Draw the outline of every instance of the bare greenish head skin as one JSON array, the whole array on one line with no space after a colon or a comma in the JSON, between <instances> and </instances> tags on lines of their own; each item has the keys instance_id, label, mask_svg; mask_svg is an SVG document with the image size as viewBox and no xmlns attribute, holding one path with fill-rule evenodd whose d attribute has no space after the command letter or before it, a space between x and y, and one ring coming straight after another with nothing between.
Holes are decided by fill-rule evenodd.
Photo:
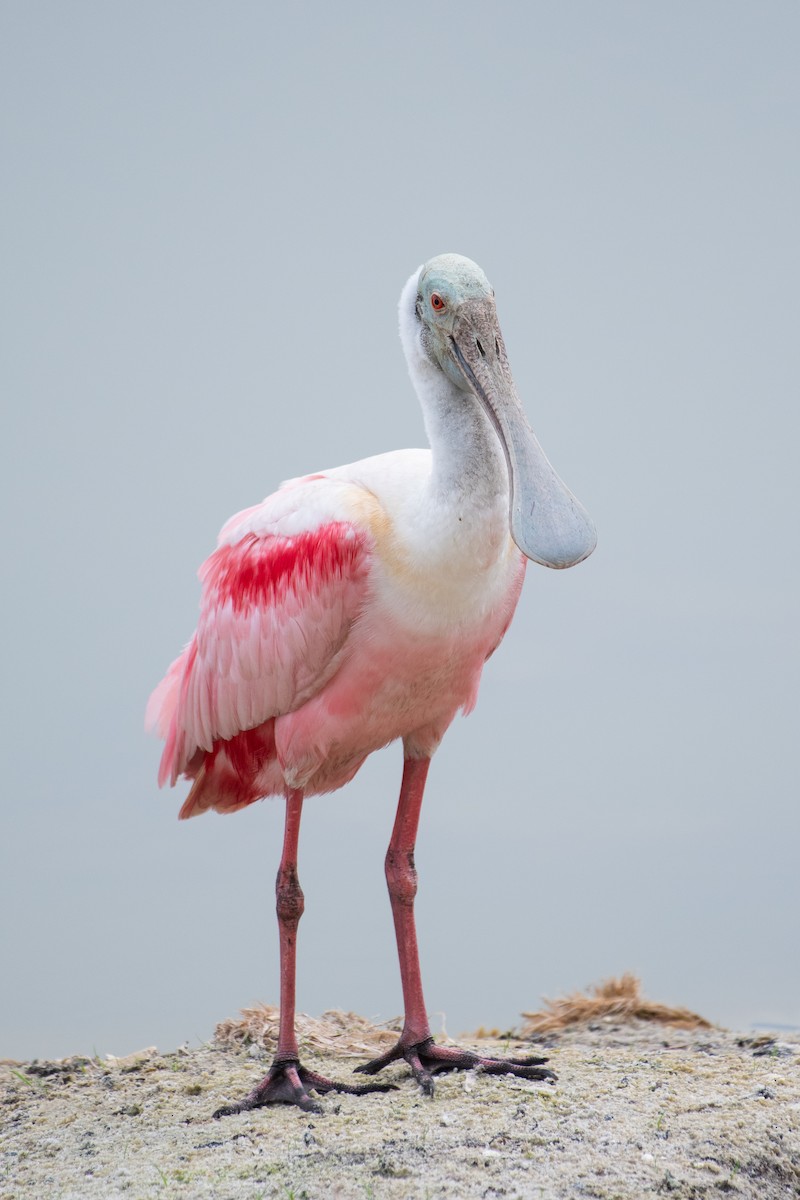
<instances>
[{"instance_id":1,"label":"bare greenish head skin","mask_svg":"<svg viewBox=\"0 0 800 1200\"><path fill-rule=\"evenodd\" d=\"M596 532L591 519L551 466L528 423L516 391L496 313L494 293L482 269L470 260L456 254L444 254L430 260L419 273L416 313L423 327L423 344L428 355L459 390L471 393L480 403L496 431L507 460L510 489L510 532L519 549L531 560L548 567L563 568L575 565L590 555L596 546Z\"/></svg>"},{"instance_id":2,"label":"bare greenish head skin","mask_svg":"<svg viewBox=\"0 0 800 1200\"><path fill-rule=\"evenodd\" d=\"M428 261L422 268L419 278L419 289L421 294L429 296L432 291L438 290L454 299L482 298L494 296L494 292L486 276L480 267L470 259L456 254L442 254Z\"/></svg>"}]
</instances>

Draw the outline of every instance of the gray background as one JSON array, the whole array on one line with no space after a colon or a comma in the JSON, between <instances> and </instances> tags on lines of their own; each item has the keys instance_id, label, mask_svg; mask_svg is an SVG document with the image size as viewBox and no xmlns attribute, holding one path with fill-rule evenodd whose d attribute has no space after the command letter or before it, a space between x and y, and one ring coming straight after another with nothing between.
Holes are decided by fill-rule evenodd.
<instances>
[{"instance_id":1,"label":"gray background","mask_svg":"<svg viewBox=\"0 0 800 1200\"><path fill-rule=\"evenodd\" d=\"M493 282L516 380L544 449L598 523L600 547L588 563L562 574L532 567L512 631L486 671L477 713L453 725L432 769L418 852L420 933L427 1002L453 1033L484 1023L506 1026L541 999L629 968L641 972L647 993L727 1023L800 1022L797 741L798 81L799 6L783 2L451 4L3 3L1 10L4 200L4 727L0 1056L171 1048L257 998L278 999L273 889L283 805L269 801L236 816L176 823L180 795L155 788L159 746L141 732L145 698L195 627L198 568L229 513L259 500L286 477L424 440L397 339L395 307L402 283L422 260L451 249L478 260ZM374 757L344 792L308 802L300 853L307 908L300 935L299 1007L314 1014L334 1005L385 1018L402 1007L382 862L401 772L397 745Z\"/></svg>"}]
</instances>

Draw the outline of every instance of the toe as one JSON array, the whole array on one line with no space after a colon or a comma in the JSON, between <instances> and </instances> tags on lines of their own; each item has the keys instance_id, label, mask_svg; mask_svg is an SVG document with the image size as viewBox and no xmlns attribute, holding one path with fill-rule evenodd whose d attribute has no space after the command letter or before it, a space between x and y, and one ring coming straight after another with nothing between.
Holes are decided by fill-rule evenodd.
<instances>
[{"instance_id":1,"label":"toe","mask_svg":"<svg viewBox=\"0 0 800 1200\"><path fill-rule=\"evenodd\" d=\"M218 1119L229 1116L239 1114L242 1110L242 1104L232 1104L230 1105L222 1106L212 1114L212 1119Z\"/></svg>"},{"instance_id":2,"label":"toe","mask_svg":"<svg viewBox=\"0 0 800 1200\"><path fill-rule=\"evenodd\" d=\"M410 1049L405 1056L414 1078L421 1088L424 1094L431 1098L434 1096L435 1086L432 1074L423 1063L419 1055L415 1050Z\"/></svg>"}]
</instances>

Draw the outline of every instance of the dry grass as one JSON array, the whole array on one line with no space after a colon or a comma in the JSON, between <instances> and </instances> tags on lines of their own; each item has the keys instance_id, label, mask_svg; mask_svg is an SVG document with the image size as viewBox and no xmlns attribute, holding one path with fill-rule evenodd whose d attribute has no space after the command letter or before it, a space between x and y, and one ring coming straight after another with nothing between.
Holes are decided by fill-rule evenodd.
<instances>
[{"instance_id":1,"label":"dry grass","mask_svg":"<svg viewBox=\"0 0 800 1200\"><path fill-rule=\"evenodd\" d=\"M590 987L586 993L576 993L554 1000L544 999L545 1010L540 1012L522 1012L525 1022L523 1036L546 1033L605 1018L613 1018L619 1021L638 1020L663 1023L684 1028L712 1028L711 1023L699 1015L685 1008L676 1008L648 1000L642 996L640 982L632 973L625 973L619 978L612 978Z\"/></svg>"},{"instance_id":2,"label":"dry grass","mask_svg":"<svg viewBox=\"0 0 800 1200\"><path fill-rule=\"evenodd\" d=\"M587 993L576 993L554 1000L544 999L545 1011L521 1013L525 1022L521 1030L504 1033L502 1037L516 1036L526 1038L608 1018L621 1022L637 1020L663 1023L687 1029L712 1028L711 1023L701 1016L685 1008L678 1008L651 1001L642 996L640 981L630 972L618 978L611 978L587 989ZM354 1013L330 1010L317 1019L301 1013L296 1017L296 1030L301 1049L348 1057L375 1056L395 1044L402 1022L396 1019L379 1026ZM217 1025L215 1032L217 1042L224 1047L259 1045L272 1054L277 1044L279 1013L277 1006L259 1004L242 1010L239 1019L227 1019ZM482 1028L470 1036L474 1039L500 1036L499 1031Z\"/></svg>"},{"instance_id":3,"label":"dry grass","mask_svg":"<svg viewBox=\"0 0 800 1200\"><path fill-rule=\"evenodd\" d=\"M317 1019L301 1013L296 1016L296 1030L301 1049L308 1049L347 1057L374 1056L394 1045L397 1039L399 1026L395 1028L396 1022L389 1022L382 1026L376 1026L367 1019L356 1014L330 1010ZM277 1042L279 1019L279 1007L259 1004L251 1008L242 1009L240 1019L228 1019L216 1025L215 1036L219 1044L230 1047L255 1044L261 1045L270 1052L274 1052Z\"/></svg>"}]
</instances>

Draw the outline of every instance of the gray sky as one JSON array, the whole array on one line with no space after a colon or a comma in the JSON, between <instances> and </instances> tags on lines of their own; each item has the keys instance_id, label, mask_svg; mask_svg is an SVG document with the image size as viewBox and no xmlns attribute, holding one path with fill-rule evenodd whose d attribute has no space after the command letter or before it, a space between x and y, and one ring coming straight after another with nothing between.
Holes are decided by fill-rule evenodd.
<instances>
[{"instance_id":1,"label":"gray sky","mask_svg":"<svg viewBox=\"0 0 800 1200\"><path fill-rule=\"evenodd\" d=\"M647 993L727 1023L800 1022L797 718L798 670L798 117L800 9L793 3L639 3L425 4L15 3L0 7L3 144L5 607L0 1058L130 1050L211 1035L215 1021L278 993L273 884L280 848L282 804L177 824L181 793L157 792L158 744L142 733L144 701L196 624L197 569L229 514L262 498L286 477L424 441L397 338L395 308L401 285L419 262L446 250L474 257L492 280L516 381L543 447L597 522L600 544L590 561L567 573L531 568L513 628L486 671L477 712L453 725L432 767L418 848L420 937L427 1002L451 1031L514 1022L521 1008L628 968L641 973ZM298 1006L311 1013L338 1006L385 1019L402 1008L383 864L401 773L398 746L373 757L347 790L307 802L299 865L307 903L299 941Z\"/></svg>"}]
</instances>

